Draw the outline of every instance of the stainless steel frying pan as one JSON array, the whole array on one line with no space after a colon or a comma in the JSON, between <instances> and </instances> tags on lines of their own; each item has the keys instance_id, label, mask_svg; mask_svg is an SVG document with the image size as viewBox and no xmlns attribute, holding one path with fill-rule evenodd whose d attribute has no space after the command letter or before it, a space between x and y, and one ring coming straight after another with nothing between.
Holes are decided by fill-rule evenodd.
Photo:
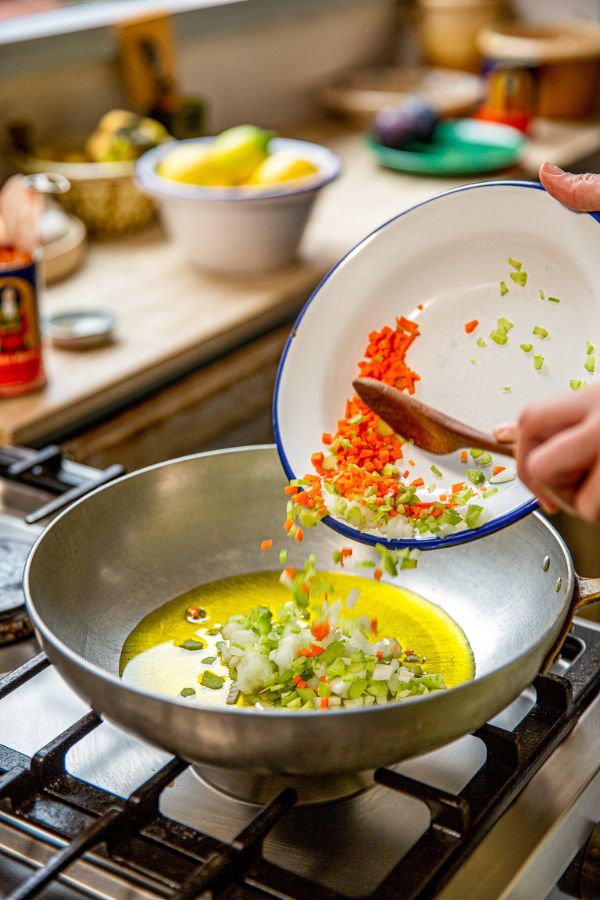
<instances>
[{"instance_id":1,"label":"stainless steel frying pan","mask_svg":"<svg viewBox=\"0 0 600 900\"><path fill-rule=\"evenodd\" d=\"M537 513L484 540L421 555L417 569L401 572L396 581L444 608L463 629L475 654L476 678L456 688L396 704L353 710L302 713L206 707L127 686L118 677L119 658L125 638L142 617L171 598L195 586L222 577L270 568L277 556L258 552L260 540L273 536L276 550L291 546L281 527L284 511L284 477L274 448L253 447L187 457L144 469L99 489L61 514L37 541L24 573L27 603L41 644L64 678L95 710L136 735L203 767L266 775L321 776L367 770L429 751L473 730L504 708L533 680L567 628L576 607L600 596L600 581L586 582L576 576L567 548L552 526ZM324 568L341 539L333 531L321 526L306 532L301 554L314 552ZM354 543L353 562L376 557L370 547Z\"/></svg>"}]
</instances>

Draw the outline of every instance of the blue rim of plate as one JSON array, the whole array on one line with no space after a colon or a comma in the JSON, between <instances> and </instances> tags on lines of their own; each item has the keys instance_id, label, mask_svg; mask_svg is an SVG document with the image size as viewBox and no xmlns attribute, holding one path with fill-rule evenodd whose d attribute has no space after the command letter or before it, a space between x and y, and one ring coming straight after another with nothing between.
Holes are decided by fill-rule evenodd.
<instances>
[{"instance_id":1,"label":"blue rim of plate","mask_svg":"<svg viewBox=\"0 0 600 900\"><path fill-rule=\"evenodd\" d=\"M284 347L277 371L272 408L273 427L277 451L286 476L290 480L303 477L293 471L285 453L279 425L278 406L282 376L287 356L302 320L320 290L342 264L377 233L414 210L446 196L470 190L493 187L498 188L513 187L546 191L539 182L508 180L495 180L464 185L444 191L411 206L382 223L369 233L340 258L321 280L311 294L297 317ZM503 529L534 511L539 505L537 499L533 498L505 514L496 517L480 527L453 533L441 538L437 537L424 539L409 538L405 539L387 540L384 535L375 535L357 530L329 515L320 520L333 530L356 542L373 546L383 544L393 549L414 548L426 551L463 544ZM600 212L583 213L600 223Z\"/></svg>"}]
</instances>

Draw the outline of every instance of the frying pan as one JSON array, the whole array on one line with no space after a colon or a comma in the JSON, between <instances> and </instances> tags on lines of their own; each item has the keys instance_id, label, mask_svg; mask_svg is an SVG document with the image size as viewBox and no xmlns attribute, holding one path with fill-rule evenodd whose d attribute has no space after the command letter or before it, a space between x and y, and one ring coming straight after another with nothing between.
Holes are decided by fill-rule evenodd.
<instances>
[{"instance_id":1,"label":"frying pan","mask_svg":"<svg viewBox=\"0 0 600 900\"><path fill-rule=\"evenodd\" d=\"M213 773L213 781L222 782L227 770L247 776L329 776L366 771L432 750L478 728L506 706L534 679L565 634L576 608L600 596L600 580L587 582L576 576L568 550L552 526L537 513L485 539L461 547L422 554L417 568L388 579L438 604L461 626L471 644L476 666L476 678L452 689L389 705L326 712L259 711L253 708L218 708L156 694L119 680L119 657L125 638L142 618L168 600L196 586L223 577L273 568L279 549L292 547L281 526L285 513L284 477L275 449L267 446L205 453L155 465L101 487L63 512L38 539L27 562L24 583L27 604L41 645L71 687L98 712L130 732ZM299 556L314 553L324 569L341 540L330 528L307 529ZM370 546L354 543L352 563L378 558ZM273 551L260 554L258 545L266 536L274 539Z\"/></svg>"}]
</instances>

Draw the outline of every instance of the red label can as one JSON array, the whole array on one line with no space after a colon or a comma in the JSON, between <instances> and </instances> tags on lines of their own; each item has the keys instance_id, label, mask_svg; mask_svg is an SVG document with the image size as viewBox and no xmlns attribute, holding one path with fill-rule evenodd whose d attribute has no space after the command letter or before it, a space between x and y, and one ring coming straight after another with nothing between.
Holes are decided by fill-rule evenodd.
<instances>
[{"instance_id":1,"label":"red label can","mask_svg":"<svg viewBox=\"0 0 600 900\"><path fill-rule=\"evenodd\" d=\"M43 365L38 306L38 259L36 255L31 256L11 246L0 244L0 397L13 396L40 388L46 383Z\"/></svg>"}]
</instances>

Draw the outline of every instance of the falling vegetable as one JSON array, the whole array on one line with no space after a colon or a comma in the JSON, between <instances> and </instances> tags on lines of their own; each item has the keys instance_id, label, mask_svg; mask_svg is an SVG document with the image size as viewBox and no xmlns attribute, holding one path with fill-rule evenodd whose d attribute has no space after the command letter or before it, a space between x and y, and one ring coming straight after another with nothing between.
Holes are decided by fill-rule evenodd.
<instances>
[{"instance_id":1,"label":"falling vegetable","mask_svg":"<svg viewBox=\"0 0 600 900\"><path fill-rule=\"evenodd\" d=\"M465 324L464 329L467 334L471 333L477 328L479 324L478 320L474 319Z\"/></svg>"}]
</instances>

